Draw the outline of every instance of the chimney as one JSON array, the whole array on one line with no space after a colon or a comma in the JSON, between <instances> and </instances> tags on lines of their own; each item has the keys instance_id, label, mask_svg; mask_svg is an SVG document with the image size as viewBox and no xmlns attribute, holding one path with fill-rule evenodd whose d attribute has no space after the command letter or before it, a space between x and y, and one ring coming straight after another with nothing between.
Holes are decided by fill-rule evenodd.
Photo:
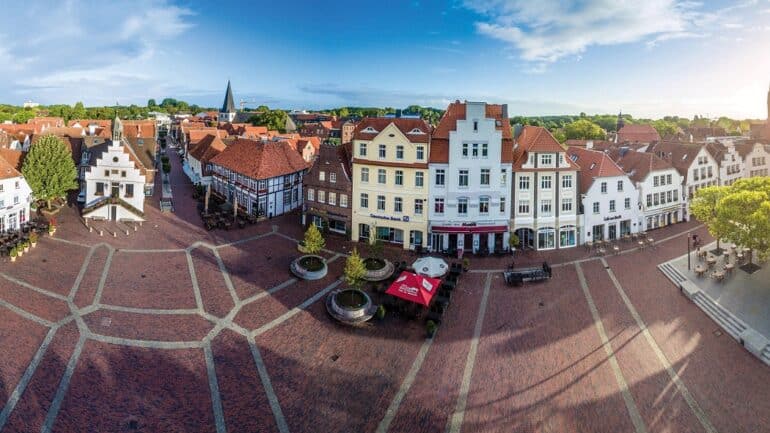
<instances>
[{"instance_id":1,"label":"chimney","mask_svg":"<svg viewBox=\"0 0 770 433\"><path fill-rule=\"evenodd\" d=\"M508 104L502 104L502 117L505 119L509 118L508 117Z\"/></svg>"},{"instance_id":2,"label":"chimney","mask_svg":"<svg viewBox=\"0 0 770 433\"><path fill-rule=\"evenodd\" d=\"M593 149L593 144L594 144L593 140L589 140L587 141L586 142L586 149Z\"/></svg>"}]
</instances>

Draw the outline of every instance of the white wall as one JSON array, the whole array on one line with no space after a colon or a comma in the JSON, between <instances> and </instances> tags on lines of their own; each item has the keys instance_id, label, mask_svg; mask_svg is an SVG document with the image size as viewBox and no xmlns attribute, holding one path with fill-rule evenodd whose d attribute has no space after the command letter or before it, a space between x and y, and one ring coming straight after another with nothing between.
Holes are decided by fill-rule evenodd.
<instances>
[{"instance_id":1,"label":"white wall","mask_svg":"<svg viewBox=\"0 0 770 433\"><path fill-rule=\"evenodd\" d=\"M681 220L683 215L685 202L682 199L682 194L681 190L683 182L683 178L675 168L664 169L650 172L645 179L637 184L637 189L639 192L639 200L642 212L640 224L643 230L648 230L662 226L649 222L648 218L658 217L672 213L677 213L677 221ZM665 194L666 198L670 190L672 193L672 201L664 203L660 201L655 206L654 197L655 194ZM659 183L656 187L654 180L656 176L660 179L663 175L667 180L669 174L671 177L671 183ZM653 198L652 204L648 206L647 201L648 194ZM676 190L676 200L673 200L674 192Z\"/></svg>"},{"instance_id":2,"label":"white wall","mask_svg":"<svg viewBox=\"0 0 770 433\"><path fill-rule=\"evenodd\" d=\"M130 159L129 155L124 149L124 145L112 143L107 149L85 175L86 185L86 198L85 207L91 206L99 201L110 197L112 190L111 183L120 183L119 197L137 209L143 212L145 196L144 192L145 178ZM96 195L97 183L105 183L103 196ZM126 184L133 184L133 196L127 198L126 194ZM135 221L142 219L130 212L122 218ZM101 212L109 206L105 206L91 216L102 216ZM121 176L124 171L126 176Z\"/></svg>"},{"instance_id":3,"label":"white wall","mask_svg":"<svg viewBox=\"0 0 770 433\"><path fill-rule=\"evenodd\" d=\"M20 213L23 212L25 216L25 221L30 221L30 204L32 196L31 189L23 177L15 177L6 179L0 179L0 185L2 185L2 191L0 191L0 232L9 230L14 227L18 229L20 221ZM18 189L16 186L18 181Z\"/></svg>"},{"instance_id":4,"label":"white wall","mask_svg":"<svg viewBox=\"0 0 770 433\"><path fill-rule=\"evenodd\" d=\"M595 240L592 232L595 225L604 225L603 232L603 239L609 239L609 226L614 224L617 228L617 236L620 237L620 221L629 221L630 233L640 232L639 219L640 221L639 195L632 181L627 176L597 177L582 199L583 207L581 238L581 243ZM593 213L593 206L595 202L599 202L599 213ZM616 211L610 212L610 203L614 199ZM602 193L602 182L606 182L606 193ZM618 191L618 182L622 183L622 191ZM629 199L629 208L625 207L625 199Z\"/></svg>"}]
</instances>

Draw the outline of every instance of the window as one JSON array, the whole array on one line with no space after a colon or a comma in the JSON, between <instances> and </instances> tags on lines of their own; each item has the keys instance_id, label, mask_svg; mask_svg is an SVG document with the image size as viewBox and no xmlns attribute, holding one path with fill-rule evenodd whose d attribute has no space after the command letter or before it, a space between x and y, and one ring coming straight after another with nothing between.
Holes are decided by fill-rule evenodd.
<instances>
[{"instance_id":1,"label":"window","mask_svg":"<svg viewBox=\"0 0 770 433\"><path fill-rule=\"evenodd\" d=\"M562 188L572 188L572 175L564 175L562 178Z\"/></svg>"},{"instance_id":2,"label":"window","mask_svg":"<svg viewBox=\"0 0 770 433\"><path fill-rule=\"evenodd\" d=\"M318 193L318 202L323 203L325 203L325 191L323 190L319 190Z\"/></svg>"},{"instance_id":3,"label":"window","mask_svg":"<svg viewBox=\"0 0 770 433\"><path fill-rule=\"evenodd\" d=\"M474 120L473 123L473 130L474 132L478 132L478 121Z\"/></svg>"},{"instance_id":4,"label":"window","mask_svg":"<svg viewBox=\"0 0 770 433\"><path fill-rule=\"evenodd\" d=\"M419 160L423 160L424 158L424 146L417 146L416 149L416 159Z\"/></svg>"},{"instance_id":5,"label":"window","mask_svg":"<svg viewBox=\"0 0 770 433\"><path fill-rule=\"evenodd\" d=\"M332 172L329 175L329 179L331 183L336 183L336 173Z\"/></svg>"},{"instance_id":6,"label":"window","mask_svg":"<svg viewBox=\"0 0 770 433\"><path fill-rule=\"evenodd\" d=\"M485 215L489 213L489 197L480 197L479 202L479 213L483 215Z\"/></svg>"},{"instance_id":7,"label":"window","mask_svg":"<svg viewBox=\"0 0 770 433\"><path fill-rule=\"evenodd\" d=\"M435 173L435 184L438 186L444 186L445 184L445 170L443 169L437 169Z\"/></svg>"},{"instance_id":8,"label":"window","mask_svg":"<svg viewBox=\"0 0 770 433\"><path fill-rule=\"evenodd\" d=\"M458 198L458 215L467 215L468 203L468 199L466 198Z\"/></svg>"},{"instance_id":9,"label":"window","mask_svg":"<svg viewBox=\"0 0 770 433\"><path fill-rule=\"evenodd\" d=\"M653 181L655 187L659 186L659 178L658 176L654 176L653 179L654 183ZM697 177L696 178L697 180Z\"/></svg>"},{"instance_id":10,"label":"window","mask_svg":"<svg viewBox=\"0 0 770 433\"><path fill-rule=\"evenodd\" d=\"M474 157L478 157L479 155L479 144L477 143L473 143L472 146L472 156Z\"/></svg>"},{"instance_id":11,"label":"window","mask_svg":"<svg viewBox=\"0 0 770 433\"><path fill-rule=\"evenodd\" d=\"M379 146L379 158L381 159L385 159L386 157L386 146L381 144Z\"/></svg>"},{"instance_id":12,"label":"window","mask_svg":"<svg viewBox=\"0 0 770 433\"><path fill-rule=\"evenodd\" d=\"M104 175L105 177L109 177L110 173L109 170L104 170Z\"/></svg>"},{"instance_id":13,"label":"window","mask_svg":"<svg viewBox=\"0 0 770 433\"><path fill-rule=\"evenodd\" d=\"M435 198L434 201L434 213L439 214L443 214L444 212L444 199L442 198Z\"/></svg>"},{"instance_id":14,"label":"window","mask_svg":"<svg viewBox=\"0 0 770 433\"><path fill-rule=\"evenodd\" d=\"M707 176L710 178L713 176L712 167L713 166L708 166L707 170L708 172Z\"/></svg>"},{"instance_id":15,"label":"window","mask_svg":"<svg viewBox=\"0 0 770 433\"><path fill-rule=\"evenodd\" d=\"M402 198L398 197L395 197L394 200L394 212L399 213L401 213L403 210L403 202Z\"/></svg>"},{"instance_id":16,"label":"window","mask_svg":"<svg viewBox=\"0 0 770 433\"><path fill-rule=\"evenodd\" d=\"M386 184L386 170L384 169L378 169L378 183L381 184Z\"/></svg>"},{"instance_id":17,"label":"window","mask_svg":"<svg viewBox=\"0 0 770 433\"><path fill-rule=\"evenodd\" d=\"M422 215L423 213L423 200L421 199L415 199L414 204L414 214L417 215Z\"/></svg>"},{"instance_id":18,"label":"window","mask_svg":"<svg viewBox=\"0 0 770 433\"><path fill-rule=\"evenodd\" d=\"M464 157L468 157L468 143L463 143L462 146L462 156Z\"/></svg>"},{"instance_id":19,"label":"window","mask_svg":"<svg viewBox=\"0 0 770 433\"><path fill-rule=\"evenodd\" d=\"M121 177L125 178L127 174L125 170L121 171ZM18 181L17 183L17 190L18 188Z\"/></svg>"},{"instance_id":20,"label":"window","mask_svg":"<svg viewBox=\"0 0 770 433\"><path fill-rule=\"evenodd\" d=\"M359 146L359 156L362 157L366 157L367 155L367 144L365 143L360 143Z\"/></svg>"},{"instance_id":21,"label":"window","mask_svg":"<svg viewBox=\"0 0 770 433\"><path fill-rule=\"evenodd\" d=\"M652 196L651 194L647 194L646 199L647 207L651 207L652 205Z\"/></svg>"},{"instance_id":22,"label":"window","mask_svg":"<svg viewBox=\"0 0 770 433\"><path fill-rule=\"evenodd\" d=\"M489 186L490 184L490 169L481 169L480 182L482 186Z\"/></svg>"},{"instance_id":23,"label":"window","mask_svg":"<svg viewBox=\"0 0 770 433\"><path fill-rule=\"evenodd\" d=\"M507 184L507 170L505 169L501 169L500 178L500 185L502 186L506 186Z\"/></svg>"},{"instance_id":24,"label":"window","mask_svg":"<svg viewBox=\"0 0 770 433\"><path fill-rule=\"evenodd\" d=\"M19 204L19 196L14 196L13 203L15 205Z\"/></svg>"},{"instance_id":25,"label":"window","mask_svg":"<svg viewBox=\"0 0 770 433\"><path fill-rule=\"evenodd\" d=\"M616 210L616 201L614 200L610 200L609 205L609 211L611 212L615 212Z\"/></svg>"},{"instance_id":26,"label":"window","mask_svg":"<svg viewBox=\"0 0 770 433\"><path fill-rule=\"evenodd\" d=\"M499 209L500 213L505 213L506 203L506 198L504 197L500 197L500 205Z\"/></svg>"},{"instance_id":27,"label":"window","mask_svg":"<svg viewBox=\"0 0 770 433\"><path fill-rule=\"evenodd\" d=\"M520 200L518 204L518 212L521 214L529 214L530 210L529 209L529 201L525 200Z\"/></svg>"},{"instance_id":28,"label":"window","mask_svg":"<svg viewBox=\"0 0 770 433\"><path fill-rule=\"evenodd\" d=\"M660 194L656 193L653 196L653 202L655 206L658 206L660 204L659 195Z\"/></svg>"},{"instance_id":29,"label":"window","mask_svg":"<svg viewBox=\"0 0 770 433\"><path fill-rule=\"evenodd\" d=\"M552 186L551 181L551 176L543 176L541 179L541 188L544 189L551 189Z\"/></svg>"},{"instance_id":30,"label":"window","mask_svg":"<svg viewBox=\"0 0 770 433\"><path fill-rule=\"evenodd\" d=\"M307 193L307 200L310 201L314 201L314 189L308 188Z\"/></svg>"},{"instance_id":31,"label":"window","mask_svg":"<svg viewBox=\"0 0 770 433\"><path fill-rule=\"evenodd\" d=\"M627 197L627 198L624 199L624 205L625 209L630 209L631 207L631 199Z\"/></svg>"},{"instance_id":32,"label":"window","mask_svg":"<svg viewBox=\"0 0 770 433\"><path fill-rule=\"evenodd\" d=\"M666 176L666 180L667 184L672 184L672 176L673 175L669 174L667 175Z\"/></svg>"},{"instance_id":33,"label":"window","mask_svg":"<svg viewBox=\"0 0 770 433\"><path fill-rule=\"evenodd\" d=\"M675 190L673 192L673 200L674 202L678 201L678 192L679 191Z\"/></svg>"},{"instance_id":34,"label":"window","mask_svg":"<svg viewBox=\"0 0 770 433\"><path fill-rule=\"evenodd\" d=\"M95 195L99 196L103 196L104 194L104 183L100 182L97 182L96 185L96 190Z\"/></svg>"},{"instance_id":35,"label":"window","mask_svg":"<svg viewBox=\"0 0 770 433\"><path fill-rule=\"evenodd\" d=\"M3 192L3 185L4 184L0 183L0 192Z\"/></svg>"},{"instance_id":36,"label":"window","mask_svg":"<svg viewBox=\"0 0 770 433\"><path fill-rule=\"evenodd\" d=\"M403 184L403 171L401 170L396 170L395 173L395 185L402 186Z\"/></svg>"},{"instance_id":37,"label":"window","mask_svg":"<svg viewBox=\"0 0 770 433\"><path fill-rule=\"evenodd\" d=\"M468 170L459 170L458 185L460 187L468 187Z\"/></svg>"},{"instance_id":38,"label":"window","mask_svg":"<svg viewBox=\"0 0 770 433\"><path fill-rule=\"evenodd\" d=\"M396 148L396 159L401 160L403 160L404 156L404 146L402 145L398 145Z\"/></svg>"},{"instance_id":39,"label":"window","mask_svg":"<svg viewBox=\"0 0 770 433\"><path fill-rule=\"evenodd\" d=\"M699 177L698 175L699 171L696 167L694 170L693 168L693 179L697 181L698 179L699 181Z\"/></svg>"},{"instance_id":40,"label":"window","mask_svg":"<svg viewBox=\"0 0 770 433\"><path fill-rule=\"evenodd\" d=\"M336 193L334 192L329 192L328 199L327 203L331 205L336 205Z\"/></svg>"},{"instance_id":41,"label":"window","mask_svg":"<svg viewBox=\"0 0 770 433\"><path fill-rule=\"evenodd\" d=\"M482 152L481 154L483 158L487 158L488 156L488 143L482 143Z\"/></svg>"},{"instance_id":42,"label":"window","mask_svg":"<svg viewBox=\"0 0 770 433\"><path fill-rule=\"evenodd\" d=\"M361 182L364 183L368 183L369 181L369 168L365 168L365 167L361 169Z\"/></svg>"},{"instance_id":43,"label":"window","mask_svg":"<svg viewBox=\"0 0 770 433\"><path fill-rule=\"evenodd\" d=\"M540 160L541 158L541 165L546 166L550 166L553 162L553 155L549 154L542 154Z\"/></svg>"},{"instance_id":44,"label":"window","mask_svg":"<svg viewBox=\"0 0 770 433\"><path fill-rule=\"evenodd\" d=\"M378 195L377 198L377 209L381 211L384 211L385 209L385 196L381 195Z\"/></svg>"},{"instance_id":45,"label":"window","mask_svg":"<svg viewBox=\"0 0 770 433\"><path fill-rule=\"evenodd\" d=\"M566 198L562 199L562 212L572 212L572 199L570 198Z\"/></svg>"},{"instance_id":46,"label":"window","mask_svg":"<svg viewBox=\"0 0 770 433\"><path fill-rule=\"evenodd\" d=\"M622 180L618 180L617 183L617 190L618 192L622 192L623 190L623 182Z\"/></svg>"},{"instance_id":47,"label":"window","mask_svg":"<svg viewBox=\"0 0 770 433\"><path fill-rule=\"evenodd\" d=\"M0 218L0 230L1 232L3 228L2 225L4 218ZM0 208L4 207L4 200L2 199L0 199Z\"/></svg>"},{"instance_id":48,"label":"window","mask_svg":"<svg viewBox=\"0 0 770 433\"><path fill-rule=\"evenodd\" d=\"M340 207L345 208L349 207L348 206L348 196L345 194L341 194L340 197Z\"/></svg>"},{"instance_id":49,"label":"window","mask_svg":"<svg viewBox=\"0 0 770 433\"><path fill-rule=\"evenodd\" d=\"M601 192L602 194L606 194L607 192L607 182L601 182Z\"/></svg>"},{"instance_id":50,"label":"window","mask_svg":"<svg viewBox=\"0 0 770 433\"><path fill-rule=\"evenodd\" d=\"M552 201L550 200L541 200L541 213L543 216L547 216L551 214L552 210Z\"/></svg>"},{"instance_id":51,"label":"window","mask_svg":"<svg viewBox=\"0 0 770 433\"><path fill-rule=\"evenodd\" d=\"M665 202L669 203L672 202L672 191L667 191L666 196L667 197L667 201Z\"/></svg>"},{"instance_id":52,"label":"window","mask_svg":"<svg viewBox=\"0 0 770 433\"><path fill-rule=\"evenodd\" d=\"M321 181L325 181L325 173L324 171L320 171L319 174L319 180Z\"/></svg>"},{"instance_id":53,"label":"window","mask_svg":"<svg viewBox=\"0 0 770 433\"><path fill-rule=\"evenodd\" d=\"M519 180L519 189L522 190L529 190L530 180L528 176L524 176L526 177L520 177Z\"/></svg>"},{"instance_id":54,"label":"window","mask_svg":"<svg viewBox=\"0 0 770 433\"><path fill-rule=\"evenodd\" d=\"M424 173L422 172L416 172L415 175L415 187L420 187L420 188L424 186Z\"/></svg>"},{"instance_id":55,"label":"window","mask_svg":"<svg viewBox=\"0 0 770 433\"><path fill-rule=\"evenodd\" d=\"M598 202L593 202L593 212L594 214L598 214L600 211L600 203Z\"/></svg>"},{"instance_id":56,"label":"window","mask_svg":"<svg viewBox=\"0 0 770 433\"><path fill-rule=\"evenodd\" d=\"M364 193L363 192L360 196L360 207L365 209L368 208L368 194Z\"/></svg>"}]
</instances>

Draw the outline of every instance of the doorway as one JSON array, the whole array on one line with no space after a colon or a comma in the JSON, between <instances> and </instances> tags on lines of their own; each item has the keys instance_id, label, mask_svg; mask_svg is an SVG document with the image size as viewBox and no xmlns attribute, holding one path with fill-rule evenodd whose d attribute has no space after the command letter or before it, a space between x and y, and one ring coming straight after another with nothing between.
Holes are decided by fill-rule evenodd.
<instances>
[{"instance_id":1,"label":"doorway","mask_svg":"<svg viewBox=\"0 0 770 433\"><path fill-rule=\"evenodd\" d=\"M617 239L617 225L615 224L610 224L612 225L608 225L608 237L610 241Z\"/></svg>"},{"instance_id":2,"label":"doorway","mask_svg":"<svg viewBox=\"0 0 770 433\"><path fill-rule=\"evenodd\" d=\"M111 206L110 209L110 220L115 221L117 220L117 206Z\"/></svg>"},{"instance_id":3,"label":"doorway","mask_svg":"<svg viewBox=\"0 0 770 433\"><path fill-rule=\"evenodd\" d=\"M111 196L114 198L118 198L119 196L119 183L112 183L111 186Z\"/></svg>"}]
</instances>

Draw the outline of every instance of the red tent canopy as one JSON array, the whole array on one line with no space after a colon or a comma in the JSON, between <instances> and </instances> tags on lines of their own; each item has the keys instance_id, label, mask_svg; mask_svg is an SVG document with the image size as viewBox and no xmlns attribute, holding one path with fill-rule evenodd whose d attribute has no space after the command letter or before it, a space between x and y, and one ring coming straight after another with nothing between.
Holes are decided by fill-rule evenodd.
<instances>
[{"instance_id":1,"label":"red tent canopy","mask_svg":"<svg viewBox=\"0 0 770 433\"><path fill-rule=\"evenodd\" d=\"M431 300L436 293L440 284L440 280L426 277L409 272L404 271L387 290L386 293L400 298L426 306L429 306Z\"/></svg>"}]
</instances>

